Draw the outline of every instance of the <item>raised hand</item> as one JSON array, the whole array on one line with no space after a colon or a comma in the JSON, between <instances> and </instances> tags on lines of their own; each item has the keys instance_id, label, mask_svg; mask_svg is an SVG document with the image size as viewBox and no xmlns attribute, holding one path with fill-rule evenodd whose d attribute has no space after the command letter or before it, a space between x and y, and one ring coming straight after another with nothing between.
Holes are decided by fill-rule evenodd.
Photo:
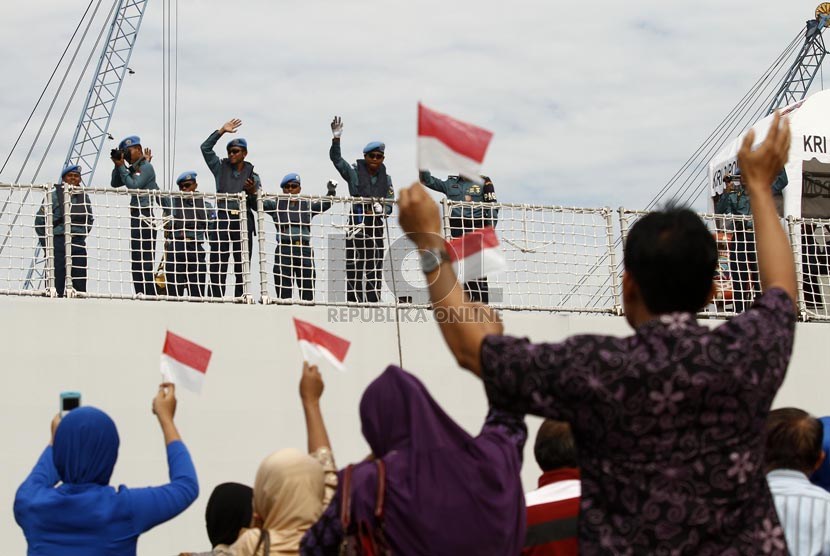
<instances>
[{"instance_id":1,"label":"raised hand","mask_svg":"<svg viewBox=\"0 0 830 556\"><path fill-rule=\"evenodd\" d=\"M324 388L324 383L321 375L316 365L311 365L304 361L302 375L299 388L300 392L300 396L304 404L313 403L318 402L322 395Z\"/></svg>"},{"instance_id":2,"label":"raised hand","mask_svg":"<svg viewBox=\"0 0 830 556\"><path fill-rule=\"evenodd\" d=\"M340 138L342 134L343 130L343 125L341 117L335 116L332 121L331 126L332 133L334 138Z\"/></svg>"},{"instance_id":3,"label":"raised hand","mask_svg":"<svg viewBox=\"0 0 830 556\"><path fill-rule=\"evenodd\" d=\"M781 117L780 113L776 112L766 138L760 146L753 151L752 147L755 136L754 130L750 130L745 137L738 155L738 164L741 170L742 181L750 194L757 193L764 191L771 192L771 186L788 160L791 137L791 133L788 119Z\"/></svg>"},{"instance_id":4,"label":"raised hand","mask_svg":"<svg viewBox=\"0 0 830 556\"><path fill-rule=\"evenodd\" d=\"M160 422L173 421L175 414L177 403L175 395L175 385L171 383L162 383L153 401L152 406L153 413L157 416Z\"/></svg>"},{"instance_id":5,"label":"raised hand","mask_svg":"<svg viewBox=\"0 0 830 556\"><path fill-rule=\"evenodd\" d=\"M242 125L242 120L234 118L225 123L219 130L222 134L227 133L236 133L237 129Z\"/></svg>"},{"instance_id":6,"label":"raised hand","mask_svg":"<svg viewBox=\"0 0 830 556\"><path fill-rule=\"evenodd\" d=\"M153 157L151 149L149 147L145 147L143 153L145 158L147 162L151 162Z\"/></svg>"}]
</instances>

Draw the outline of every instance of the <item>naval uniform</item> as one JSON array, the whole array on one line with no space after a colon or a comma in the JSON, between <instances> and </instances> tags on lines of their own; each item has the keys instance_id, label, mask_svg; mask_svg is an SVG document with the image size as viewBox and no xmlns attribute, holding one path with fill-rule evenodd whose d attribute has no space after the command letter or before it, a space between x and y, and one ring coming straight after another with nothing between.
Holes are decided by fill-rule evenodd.
<instances>
[{"instance_id":1,"label":"naval uniform","mask_svg":"<svg viewBox=\"0 0 830 556\"><path fill-rule=\"evenodd\" d=\"M311 221L313 217L326 211L332 206L331 201L325 200L312 202L296 197L281 197L276 200L271 199L264 201L264 211L273 218L277 231L277 245L275 250L273 271L277 294L280 299L289 299L292 295L293 284L296 283L302 300L313 301L316 275L311 244Z\"/></svg>"},{"instance_id":2,"label":"naval uniform","mask_svg":"<svg viewBox=\"0 0 830 556\"><path fill-rule=\"evenodd\" d=\"M216 217L216 232L211 240L210 267L210 292L213 297L222 297L225 291L226 277L229 258L233 255L235 280L234 297L241 297L244 293L243 251L242 228L239 200L234 199L218 199L217 204ZM214 147L222 134L215 130L200 147L204 158L215 179L217 193L239 193L245 191L244 187L247 179L253 178L257 188L261 190L261 182L251 163L245 161L241 170L234 168L227 158L220 160L214 151ZM256 227L255 223L256 195L247 195L247 212L245 219L247 223L248 245L248 256L250 261Z\"/></svg>"},{"instance_id":3,"label":"naval uniform","mask_svg":"<svg viewBox=\"0 0 830 556\"><path fill-rule=\"evenodd\" d=\"M152 194L133 194L130 201L131 247L131 262L134 290L136 294L156 295L154 271L156 230L152 224L153 219L152 208ZM127 168L126 164L114 167L111 179L111 187L117 187L124 186L132 190L158 190L153 165L142 157Z\"/></svg>"},{"instance_id":4,"label":"naval uniform","mask_svg":"<svg viewBox=\"0 0 830 556\"><path fill-rule=\"evenodd\" d=\"M382 163L375 176L369 173L365 160L357 160L354 165L350 165L341 157L340 140L333 140L330 152L330 158L338 172L348 184L350 195L357 198L365 198L366 201L353 203L349 218L349 232L346 237L347 301L375 303L380 301L382 284L383 262L385 251L385 218L392 213L392 203L382 202L382 214L375 214L372 199L394 201L394 192L391 178L386 172L386 167Z\"/></svg>"},{"instance_id":5,"label":"naval uniform","mask_svg":"<svg viewBox=\"0 0 830 556\"><path fill-rule=\"evenodd\" d=\"M432 176L429 171L421 171L419 180L428 188L446 195L449 200L453 201L473 203L495 203L497 199L492 184L480 185L458 176L450 176L445 180L440 180ZM460 237L468 232L485 227L495 227L498 219L498 208L492 208L482 205L453 205L450 215L450 233L453 238ZM485 303L489 303L489 286L486 276L476 280L472 280L465 283L464 288L471 300Z\"/></svg>"},{"instance_id":6,"label":"naval uniform","mask_svg":"<svg viewBox=\"0 0 830 556\"><path fill-rule=\"evenodd\" d=\"M70 248L71 264L71 287L78 292L87 292L87 259L86 240L94 221L90 199L80 186L71 189L69 201ZM64 296L66 276L66 251L65 234L66 220L64 214L64 196L65 184L56 184L51 193L55 287L59 298ZM45 247L46 222L44 201L37 213L35 221L35 227L41 246Z\"/></svg>"}]
</instances>

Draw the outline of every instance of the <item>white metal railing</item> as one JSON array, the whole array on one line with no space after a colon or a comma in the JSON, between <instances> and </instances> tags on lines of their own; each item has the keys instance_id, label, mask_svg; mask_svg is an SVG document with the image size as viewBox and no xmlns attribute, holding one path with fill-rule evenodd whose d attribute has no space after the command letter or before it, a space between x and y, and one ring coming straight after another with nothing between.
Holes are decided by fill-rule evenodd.
<instances>
[{"instance_id":1,"label":"white metal railing","mask_svg":"<svg viewBox=\"0 0 830 556\"><path fill-rule=\"evenodd\" d=\"M245 194L154 192L93 188L63 192L62 210L55 210L51 185L0 185L0 294L58 296L63 275L66 296L130 299L156 299L242 303L427 307L428 293L416 249L399 228L396 205L391 201L311 196L259 195L249 212ZM632 223L644 213L640 211L497 203L462 203L443 200L444 236L450 237L487 223L495 226L508 265L506 271L490 276L485 284L490 304L501 309L621 314L622 245ZM749 304L759 289L751 217L706 214L701 216L717 239L720 257L716 283L718 294L701 315L727 318ZM830 320L830 221L792 218L781 222L787 227L799 276L799 307L802 320ZM62 225L63 235L46 232ZM249 220L257 234L248 237Z\"/></svg>"}]
</instances>

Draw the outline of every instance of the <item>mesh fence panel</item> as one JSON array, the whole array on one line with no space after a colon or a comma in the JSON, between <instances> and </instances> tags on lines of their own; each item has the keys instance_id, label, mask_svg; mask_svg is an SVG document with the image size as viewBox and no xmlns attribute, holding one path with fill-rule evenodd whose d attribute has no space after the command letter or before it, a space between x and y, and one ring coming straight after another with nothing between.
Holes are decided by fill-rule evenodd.
<instances>
[{"instance_id":1,"label":"mesh fence panel","mask_svg":"<svg viewBox=\"0 0 830 556\"><path fill-rule=\"evenodd\" d=\"M47 185L8 185L0 184L0 293L27 295L47 295L54 286L50 279L54 273L54 262L52 246L54 235L44 233L52 228L52 187Z\"/></svg>"},{"instance_id":2,"label":"mesh fence panel","mask_svg":"<svg viewBox=\"0 0 830 556\"><path fill-rule=\"evenodd\" d=\"M68 274L74 295L81 297L180 299L216 301L245 301L250 273L247 267L247 239L244 200L234 195L146 191L131 192L115 190L84 188L94 219L86 234L85 242L86 278L80 282L70 269L79 256L66 257ZM74 227L66 242L80 242L83 231ZM233 285L237 273L241 286Z\"/></svg>"},{"instance_id":3,"label":"mesh fence panel","mask_svg":"<svg viewBox=\"0 0 830 556\"><path fill-rule=\"evenodd\" d=\"M418 253L399 227L396 204L385 200L262 194L250 208L244 195L98 189L66 190L60 198L51 185L0 185L0 294L60 295L64 286L68 296L226 302L427 307L429 296ZM456 237L486 225L494 225L507 266L505 270L465 285L470 294L502 309L621 313L622 247L631 227L645 212L619 209L617 220L611 210L514 204L444 202L442 206L445 237ZM754 233L750 216L701 214L717 244L716 295L700 315L725 318L745 310L760 292ZM786 223L798 274L800 317L809 320L830 320L830 220L790 218Z\"/></svg>"}]
</instances>

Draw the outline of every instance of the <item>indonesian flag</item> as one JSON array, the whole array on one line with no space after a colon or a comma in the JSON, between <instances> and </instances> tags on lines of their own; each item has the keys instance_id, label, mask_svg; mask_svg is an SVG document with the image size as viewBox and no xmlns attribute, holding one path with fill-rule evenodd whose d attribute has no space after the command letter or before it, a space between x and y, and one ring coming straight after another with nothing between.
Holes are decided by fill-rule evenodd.
<instances>
[{"instance_id":1,"label":"indonesian flag","mask_svg":"<svg viewBox=\"0 0 830 556\"><path fill-rule=\"evenodd\" d=\"M449 242L447 251L455 269L459 282L463 283L483 277L506 268L506 261L500 249L498 240L494 228L486 227L468 233Z\"/></svg>"},{"instance_id":2,"label":"indonesian flag","mask_svg":"<svg viewBox=\"0 0 830 556\"><path fill-rule=\"evenodd\" d=\"M294 318L298 342L301 350L306 361L316 361L321 357L325 359L342 372L346 370L343 362L350 346L350 342L310 323Z\"/></svg>"},{"instance_id":3,"label":"indonesian flag","mask_svg":"<svg viewBox=\"0 0 830 556\"><path fill-rule=\"evenodd\" d=\"M441 170L461 175L481 184L480 170L486 151L493 136L492 132L432 110L418 103L418 160L419 170Z\"/></svg>"},{"instance_id":4,"label":"indonesian flag","mask_svg":"<svg viewBox=\"0 0 830 556\"><path fill-rule=\"evenodd\" d=\"M182 337L167 331L161 358L161 371L164 382L173 382L177 386L182 386L196 393L200 393L203 385L207 369L211 356L211 351Z\"/></svg>"}]
</instances>

